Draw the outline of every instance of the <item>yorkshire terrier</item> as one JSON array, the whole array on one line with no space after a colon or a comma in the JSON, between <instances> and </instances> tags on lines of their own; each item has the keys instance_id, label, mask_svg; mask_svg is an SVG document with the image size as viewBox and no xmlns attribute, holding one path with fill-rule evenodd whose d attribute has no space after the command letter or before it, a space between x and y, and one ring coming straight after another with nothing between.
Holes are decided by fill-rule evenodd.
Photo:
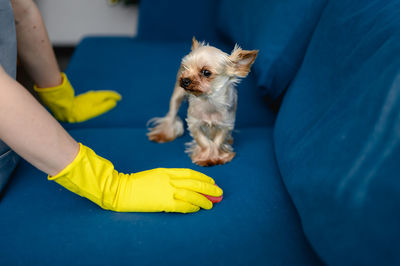
<instances>
[{"instance_id":1,"label":"yorkshire terrier","mask_svg":"<svg viewBox=\"0 0 400 266\"><path fill-rule=\"evenodd\" d=\"M174 91L170 100L169 110L166 116L161 118L154 118L149 121L150 127L147 135L151 141L162 143L171 141L183 134L183 123L177 114L184 98L188 98L189 104L186 121L193 140L187 144L186 151L194 163L201 166L211 166L230 162L235 156L232 146L233 140L231 133L234 128L237 100L237 92L234 86L243 78L247 76L258 54L258 50L249 51L241 49L237 44L230 55L218 49L203 42L198 42L193 36L191 52L183 58L177 76Z\"/></svg>"}]
</instances>

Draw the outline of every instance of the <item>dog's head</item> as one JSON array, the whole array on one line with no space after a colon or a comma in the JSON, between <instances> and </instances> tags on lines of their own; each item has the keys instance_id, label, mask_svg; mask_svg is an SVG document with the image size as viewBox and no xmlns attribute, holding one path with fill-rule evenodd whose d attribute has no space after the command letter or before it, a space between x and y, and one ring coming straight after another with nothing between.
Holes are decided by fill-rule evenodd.
<instances>
[{"instance_id":1,"label":"dog's head","mask_svg":"<svg viewBox=\"0 0 400 266\"><path fill-rule=\"evenodd\" d=\"M242 50L237 44L230 55L225 53L218 49L203 42L198 42L193 36L191 52L183 58L180 70L178 74L178 81L180 86L188 92L196 96L207 95L211 94L216 90L236 81L240 78L246 77L249 72L251 66L254 62L258 53L258 50L249 51Z\"/></svg>"}]
</instances>

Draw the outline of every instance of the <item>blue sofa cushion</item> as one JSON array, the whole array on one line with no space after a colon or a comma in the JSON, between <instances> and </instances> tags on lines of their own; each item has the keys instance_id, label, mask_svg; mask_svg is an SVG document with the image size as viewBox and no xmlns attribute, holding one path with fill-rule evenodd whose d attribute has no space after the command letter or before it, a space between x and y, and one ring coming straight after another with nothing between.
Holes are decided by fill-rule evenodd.
<instances>
[{"instance_id":1,"label":"blue sofa cushion","mask_svg":"<svg viewBox=\"0 0 400 266\"><path fill-rule=\"evenodd\" d=\"M190 52L191 38L183 42L166 42L162 43L135 39L126 37L87 37L79 44L71 60L66 72L77 94L92 90L115 90L122 95L122 101L118 102L117 107L103 115L83 123L73 124L63 124L67 128L98 127L137 127L144 128L148 120L154 117L164 116L168 112L170 98L172 94L177 74L182 57ZM266 105L259 92L253 89L256 87L254 78L251 74L237 86L239 96L238 101L237 119L236 123L237 127L272 125L275 115ZM211 44L227 52L234 47L227 47L226 43L216 42ZM181 118L186 118L186 109L184 105L180 111Z\"/></svg>"},{"instance_id":2,"label":"blue sofa cushion","mask_svg":"<svg viewBox=\"0 0 400 266\"><path fill-rule=\"evenodd\" d=\"M396 0L384 1L354 1L336 0L328 4L312 39L300 71L286 94L277 119L274 135L277 159L284 181L301 217L305 232L318 254L328 265L398 265L400 261L400 179L400 56L400 2Z\"/></svg>"},{"instance_id":3,"label":"blue sofa cushion","mask_svg":"<svg viewBox=\"0 0 400 266\"><path fill-rule=\"evenodd\" d=\"M191 40L194 35L199 39L204 39L209 40L219 38L215 28L217 7L219 0L204 0L200 2L195 1L177 0L172 1L156 0L140 0L140 8L138 28L138 38L145 40L170 41L184 41Z\"/></svg>"},{"instance_id":4,"label":"blue sofa cushion","mask_svg":"<svg viewBox=\"0 0 400 266\"><path fill-rule=\"evenodd\" d=\"M245 49L259 49L259 54L257 59L254 64L253 69L257 77L257 85L262 88L264 94L272 101L277 100L287 87L297 72L304 56L305 51L320 15L326 3L326 0L251 0L247 1L235 0L221 0L219 12L218 25L221 32L240 45Z\"/></svg>"},{"instance_id":5,"label":"blue sofa cushion","mask_svg":"<svg viewBox=\"0 0 400 266\"><path fill-rule=\"evenodd\" d=\"M117 213L103 210L93 203L70 192L53 182L47 181L46 176L25 162L20 163L0 206L0 241L0 265L197 265L320 265L320 262L306 241L297 215L280 177L274 158L271 128L247 128L234 135L237 155L231 163L221 166L203 168L193 165L184 151L184 142L191 140L188 135L171 143L157 144L147 141L144 129L86 129L70 131L73 137L92 148L100 155L112 161L120 172L140 171L157 167L189 167L212 176L224 190L224 199L211 210L188 215L159 213Z\"/></svg>"}]
</instances>

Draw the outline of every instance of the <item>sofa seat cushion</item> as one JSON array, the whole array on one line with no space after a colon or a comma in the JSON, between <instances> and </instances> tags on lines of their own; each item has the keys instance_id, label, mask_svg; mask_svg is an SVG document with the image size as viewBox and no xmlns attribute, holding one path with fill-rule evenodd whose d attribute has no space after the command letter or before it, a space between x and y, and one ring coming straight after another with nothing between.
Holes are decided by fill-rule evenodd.
<instances>
[{"instance_id":1,"label":"sofa seat cushion","mask_svg":"<svg viewBox=\"0 0 400 266\"><path fill-rule=\"evenodd\" d=\"M147 141L144 129L84 129L71 131L72 135L79 141L94 149L98 154L112 161L120 172L140 171L158 167L184 167L199 170L213 177L224 190L224 199L211 210L188 215L160 213L117 213L103 210L93 203L70 192L53 182L47 181L46 176L25 162L20 164L0 205L0 238L2 244L0 250L0 265L7 265L140 265L319 265L320 262L309 246L303 234L297 214L282 182L274 158L271 128L248 128L235 133L235 147L237 155L230 164L206 168L195 166L184 152L184 142L191 140L187 134L173 142L165 144L157 144Z\"/></svg>"},{"instance_id":2,"label":"sofa seat cushion","mask_svg":"<svg viewBox=\"0 0 400 266\"><path fill-rule=\"evenodd\" d=\"M184 42L167 42L161 43L157 42L141 41L137 39L125 37L88 37L79 44L66 71L71 82L78 94L90 90L115 90L122 95L122 99L114 109L103 115L83 123L73 124L64 124L67 128L98 127L107 127L111 126L124 127L137 127L144 128L148 120L154 117L164 116L168 112L169 101L173 91L180 62L184 55L190 52L191 38ZM268 125L272 125L275 115L267 106L256 88L254 78L251 74L238 85L239 101L238 99L237 127ZM229 53L233 47L227 47L225 43L218 42L214 43L210 43ZM180 109L181 119L186 117L186 106Z\"/></svg>"},{"instance_id":3,"label":"sofa seat cushion","mask_svg":"<svg viewBox=\"0 0 400 266\"><path fill-rule=\"evenodd\" d=\"M400 163L400 48L400 2L396 0L386 1L352 1L338 0L329 2L312 39L302 67L285 97L275 126L275 145L278 164L283 178L302 219L304 229L313 246L324 261L329 265L400 265L400 212Z\"/></svg>"}]
</instances>

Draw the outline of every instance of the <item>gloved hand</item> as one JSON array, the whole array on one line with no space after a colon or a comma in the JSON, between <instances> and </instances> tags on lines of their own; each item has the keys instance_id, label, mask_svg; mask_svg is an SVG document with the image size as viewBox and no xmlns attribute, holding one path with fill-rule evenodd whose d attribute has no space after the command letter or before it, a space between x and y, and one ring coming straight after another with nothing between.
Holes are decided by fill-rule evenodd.
<instances>
[{"instance_id":1,"label":"gloved hand","mask_svg":"<svg viewBox=\"0 0 400 266\"><path fill-rule=\"evenodd\" d=\"M201 173L188 169L173 169L161 168L130 174L118 173L111 162L95 154L93 150L81 144L80 145L80 150L75 160L59 173L52 177L48 177L49 180L53 180L67 189L96 203L102 208L122 212L179 212L184 213L195 212L202 208L207 209L211 209L213 205L207 198L199 193L217 197L221 196L223 192L219 187L215 186L213 179Z\"/></svg>"},{"instance_id":2,"label":"gloved hand","mask_svg":"<svg viewBox=\"0 0 400 266\"><path fill-rule=\"evenodd\" d=\"M50 109L56 119L63 122L75 123L84 121L100 115L115 107L117 102L121 99L121 96L117 93L113 91L91 91L75 96L73 87L71 85L65 73L61 73L62 77L62 84L56 87L44 88L39 88L34 84L34 89L38 94L43 103Z\"/></svg>"}]
</instances>

